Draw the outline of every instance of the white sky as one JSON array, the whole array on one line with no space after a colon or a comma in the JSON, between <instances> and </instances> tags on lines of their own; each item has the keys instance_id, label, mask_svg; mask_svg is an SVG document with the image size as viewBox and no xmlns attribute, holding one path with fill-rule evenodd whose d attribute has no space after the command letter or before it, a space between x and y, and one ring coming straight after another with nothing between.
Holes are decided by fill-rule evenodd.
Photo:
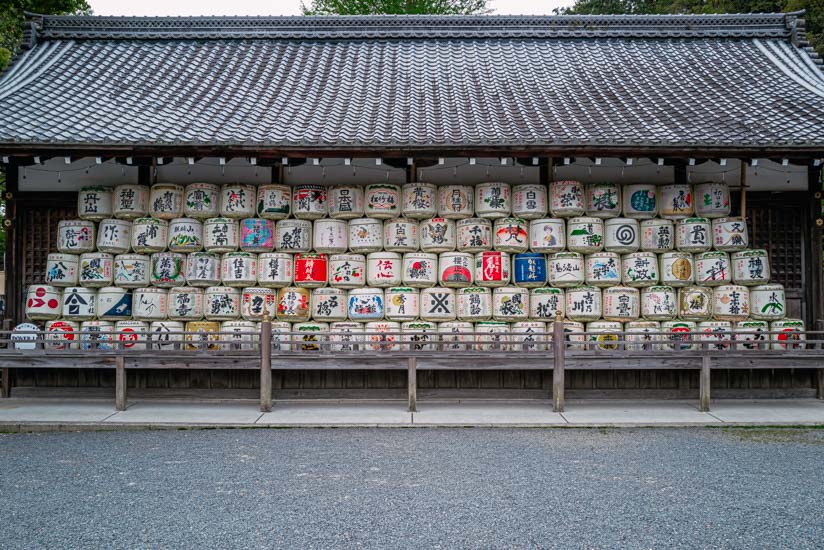
<instances>
[{"instance_id":1,"label":"white sky","mask_svg":"<svg viewBox=\"0 0 824 550\"><path fill-rule=\"evenodd\" d=\"M126 15L149 16L178 15L300 15L301 0L236 0L229 2L222 0L142 0L138 2L122 0L90 0L89 2L95 15ZM551 14L554 8L573 4L571 0L489 0L489 5L496 14Z\"/></svg>"}]
</instances>

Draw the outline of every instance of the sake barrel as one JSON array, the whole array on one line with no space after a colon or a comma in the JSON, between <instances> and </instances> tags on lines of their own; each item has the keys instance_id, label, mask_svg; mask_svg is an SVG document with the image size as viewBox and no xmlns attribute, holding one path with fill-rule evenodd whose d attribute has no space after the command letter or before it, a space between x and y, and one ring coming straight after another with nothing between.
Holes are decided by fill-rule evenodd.
<instances>
[{"instance_id":1,"label":"sake barrel","mask_svg":"<svg viewBox=\"0 0 824 550\"><path fill-rule=\"evenodd\" d=\"M478 218L467 218L457 221L457 247L458 251L473 253L492 249L493 244L492 231L492 221L488 219Z\"/></svg>"},{"instance_id":2,"label":"sake barrel","mask_svg":"<svg viewBox=\"0 0 824 550\"><path fill-rule=\"evenodd\" d=\"M31 285L27 288L25 314L28 319L33 320L47 320L56 319L60 316L61 310L61 292L59 288L51 285L36 284L38 285ZM71 289L66 289L67 292Z\"/></svg>"},{"instance_id":3,"label":"sake barrel","mask_svg":"<svg viewBox=\"0 0 824 550\"><path fill-rule=\"evenodd\" d=\"M438 255L433 253L414 252L405 254L404 253L402 262L403 268L402 279L403 285L417 288L428 287L436 285L438 281Z\"/></svg>"},{"instance_id":4,"label":"sake barrel","mask_svg":"<svg viewBox=\"0 0 824 550\"><path fill-rule=\"evenodd\" d=\"M546 256L541 253L523 253L519 254L515 254L512 260L513 285L526 288L533 288L543 286L547 284L547 267Z\"/></svg>"},{"instance_id":5,"label":"sake barrel","mask_svg":"<svg viewBox=\"0 0 824 550\"><path fill-rule=\"evenodd\" d=\"M115 187L113 194L113 216L120 219L131 220L146 216L148 212L149 200L149 187L144 185L128 184L123 184Z\"/></svg>"},{"instance_id":6,"label":"sake barrel","mask_svg":"<svg viewBox=\"0 0 824 550\"><path fill-rule=\"evenodd\" d=\"M584 184L578 181L567 180L551 182L549 186L550 192L550 202L549 207L552 217L568 218L581 216L585 213L586 209L584 190Z\"/></svg>"},{"instance_id":7,"label":"sake barrel","mask_svg":"<svg viewBox=\"0 0 824 550\"><path fill-rule=\"evenodd\" d=\"M734 340L737 342L736 349L741 350L748 350L769 349L769 325L767 321L754 320L740 321L734 325Z\"/></svg>"},{"instance_id":8,"label":"sake barrel","mask_svg":"<svg viewBox=\"0 0 824 550\"><path fill-rule=\"evenodd\" d=\"M147 321L162 320L167 318L168 310L168 290L163 288L138 288L133 291L133 316L135 320Z\"/></svg>"},{"instance_id":9,"label":"sake barrel","mask_svg":"<svg viewBox=\"0 0 824 550\"><path fill-rule=\"evenodd\" d=\"M232 252L236 251L240 244L240 236L239 221L228 218L219 217L207 219L204 223L204 247L206 251L219 253Z\"/></svg>"},{"instance_id":10,"label":"sake barrel","mask_svg":"<svg viewBox=\"0 0 824 550\"><path fill-rule=\"evenodd\" d=\"M193 183L188 185L184 189L184 216L188 218L193 218L202 220L219 216L220 208L220 186L215 184L205 183Z\"/></svg>"},{"instance_id":11,"label":"sake barrel","mask_svg":"<svg viewBox=\"0 0 824 550\"><path fill-rule=\"evenodd\" d=\"M357 351L362 349L364 340L364 327L362 323L354 322L334 322L330 324L330 333L331 351L336 352Z\"/></svg>"},{"instance_id":12,"label":"sake barrel","mask_svg":"<svg viewBox=\"0 0 824 550\"><path fill-rule=\"evenodd\" d=\"M80 341L82 350L95 350L108 351L114 349L114 340L113 336L114 328L114 324L109 321L83 321L80 326Z\"/></svg>"},{"instance_id":13,"label":"sake barrel","mask_svg":"<svg viewBox=\"0 0 824 550\"><path fill-rule=\"evenodd\" d=\"M604 231L603 220L599 218L585 217L576 217L569 220L567 224L567 246L570 251L588 254L601 251L604 243Z\"/></svg>"},{"instance_id":14,"label":"sake barrel","mask_svg":"<svg viewBox=\"0 0 824 550\"><path fill-rule=\"evenodd\" d=\"M510 281L510 257L507 252L495 251L486 251L476 253L474 257L474 284L485 287L495 287L508 285Z\"/></svg>"},{"instance_id":15,"label":"sake barrel","mask_svg":"<svg viewBox=\"0 0 824 550\"><path fill-rule=\"evenodd\" d=\"M591 286L604 287L620 284L621 280L622 272L620 257L617 253L611 252L597 252L592 254L587 255L585 259L586 271L586 284Z\"/></svg>"},{"instance_id":16,"label":"sake barrel","mask_svg":"<svg viewBox=\"0 0 824 550\"><path fill-rule=\"evenodd\" d=\"M403 348L412 351L437 351L437 323L424 321L408 321L401 324L401 333L403 344Z\"/></svg>"},{"instance_id":17,"label":"sake barrel","mask_svg":"<svg viewBox=\"0 0 824 550\"><path fill-rule=\"evenodd\" d=\"M519 351L545 351L547 338L546 331L546 323L538 321L522 321L511 323L511 329L512 349Z\"/></svg>"},{"instance_id":18,"label":"sake barrel","mask_svg":"<svg viewBox=\"0 0 824 550\"><path fill-rule=\"evenodd\" d=\"M655 218L657 216L659 209L657 198L657 186L653 184L631 184L624 186L622 195L623 215L628 218L645 219Z\"/></svg>"},{"instance_id":19,"label":"sake barrel","mask_svg":"<svg viewBox=\"0 0 824 550\"><path fill-rule=\"evenodd\" d=\"M312 220L325 217L328 212L328 204L327 189L325 186L312 184L302 184L294 187L292 195L292 213L296 218L306 220Z\"/></svg>"},{"instance_id":20,"label":"sake barrel","mask_svg":"<svg viewBox=\"0 0 824 550\"><path fill-rule=\"evenodd\" d=\"M710 220L707 218L691 217L678 220L676 224L676 249L683 252L704 252L710 250L712 245Z\"/></svg>"},{"instance_id":21,"label":"sake barrel","mask_svg":"<svg viewBox=\"0 0 824 550\"><path fill-rule=\"evenodd\" d=\"M290 322L276 321L271 321L271 348L273 352L282 351L292 351L291 341L292 339L289 334L292 330L292 326ZM260 329L260 323L258 323L258 329Z\"/></svg>"},{"instance_id":22,"label":"sake barrel","mask_svg":"<svg viewBox=\"0 0 824 550\"><path fill-rule=\"evenodd\" d=\"M691 253L679 252L667 252L660 255L660 279L663 284L675 287L686 286L693 284L694 280L694 271L693 257Z\"/></svg>"},{"instance_id":23,"label":"sake barrel","mask_svg":"<svg viewBox=\"0 0 824 550\"><path fill-rule=\"evenodd\" d=\"M291 212L291 198L292 190L290 186L274 184L272 185L262 185L257 188L257 214L260 218L272 220L278 220L287 218Z\"/></svg>"},{"instance_id":24,"label":"sake barrel","mask_svg":"<svg viewBox=\"0 0 824 550\"><path fill-rule=\"evenodd\" d=\"M767 284L755 286L750 288L750 298L751 308L750 315L753 319L770 321L783 319L786 313L786 308L785 291L783 285L777 284Z\"/></svg>"},{"instance_id":25,"label":"sake barrel","mask_svg":"<svg viewBox=\"0 0 824 550\"><path fill-rule=\"evenodd\" d=\"M575 321L566 320L562 322L564 333L564 341L567 349L580 350L584 350L585 334L586 327L583 323ZM552 336L554 329L555 322L551 322L547 324L547 329L549 336L548 341L552 342Z\"/></svg>"},{"instance_id":26,"label":"sake barrel","mask_svg":"<svg viewBox=\"0 0 824 550\"><path fill-rule=\"evenodd\" d=\"M347 297L347 291L343 289L326 287L313 289L311 298L312 318L317 321L343 321L347 319L348 310Z\"/></svg>"},{"instance_id":27,"label":"sake barrel","mask_svg":"<svg viewBox=\"0 0 824 550\"><path fill-rule=\"evenodd\" d=\"M660 349L660 343L663 339L661 333L660 323L656 321L641 321L637 320L627 322L624 327L625 333L625 349L633 351L647 351Z\"/></svg>"},{"instance_id":28,"label":"sake barrel","mask_svg":"<svg viewBox=\"0 0 824 550\"><path fill-rule=\"evenodd\" d=\"M92 253L85 253L80 255L78 281L81 286L94 287L102 287L111 285L113 281L113 267L114 259L113 255L106 253L94 252Z\"/></svg>"},{"instance_id":29,"label":"sake barrel","mask_svg":"<svg viewBox=\"0 0 824 550\"><path fill-rule=\"evenodd\" d=\"M173 252L180 252L184 253L197 252L203 249L203 224L194 218L175 218L169 224L169 236L168 249Z\"/></svg>"},{"instance_id":30,"label":"sake barrel","mask_svg":"<svg viewBox=\"0 0 824 550\"><path fill-rule=\"evenodd\" d=\"M737 251L732 254L732 277L734 282L741 285L750 286L765 284L769 282L771 273L770 269L769 258L767 251L762 249L747 250Z\"/></svg>"},{"instance_id":31,"label":"sake barrel","mask_svg":"<svg viewBox=\"0 0 824 550\"><path fill-rule=\"evenodd\" d=\"M146 350L149 346L149 325L147 322L131 320L122 320L116 322L114 327L115 339L119 344L122 349L131 350Z\"/></svg>"},{"instance_id":32,"label":"sake barrel","mask_svg":"<svg viewBox=\"0 0 824 550\"><path fill-rule=\"evenodd\" d=\"M283 287L278 289L277 300L277 319L281 321L296 322L305 321L309 319L311 313L310 300L310 290L305 288L291 287Z\"/></svg>"},{"instance_id":33,"label":"sake barrel","mask_svg":"<svg viewBox=\"0 0 824 550\"><path fill-rule=\"evenodd\" d=\"M240 221L240 249L245 252L262 253L272 252L275 245L275 222L269 219L253 218L246 218Z\"/></svg>"},{"instance_id":34,"label":"sake barrel","mask_svg":"<svg viewBox=\"0 0 824 550\"><path fill-rule=\"evenodd\" d=\"M150 337L150 345L151 349L164 350L177 350L181 349L184 336L185 326L183 322L175 321L162 320L151 322L149 326Z\"/></svg>"},{"instance_id":35,"label":"sake barrel","mask_svg":"<svg viewBox=\"0 0 824 550\"><path fill-rule=\"evenodd\" d=\"M501 182L486 182L475 185L475 192L474 200L475 210L475 215L482 218L503 218L511 216L512 206L511 188L509 184Z\"/></svg>"},{"instance_id":36,"label":"sake barrel","mask_svg":"<svg viewBox=\"0 0 824 550\"><path fill-rule=\"evenodd\" d=\"M218 254L210 252L197 252L188 255L186 259L186 284L190 286L201 287L218 286L221 282L221 259Z\"/></svg>"},{"instance_id":37,"label":"sake barrel","mask_svg":"<svg viewBox=\"0 0 824 550\"><path fill-rule=\"evenodd\" d=\"M219 322L211 321L190 321L185 324L185 331L190 334L184 335L185 347L186 350L203 350L216 351L221 349L221 341L223 338L221 334L221 326Z\"/></svg>"},{"instance_id":38,"label":"sake barrel","mask_svg":"<svg viewBox=\"0 0 824 550\"><path fill-rule=\"evenodd\" d=\"M401 191L400 186L392 184L382 183L384 184L373 184L365 186L364 199L364 213L366 217L381 219L389 219L397 217L401 214Z\"/></svg>"},{"instance_id":39,"label":"sake barrel","mask_svg":"<svg viewBox=\"0 0 824 550\"><path fill-rule=\"evenodd\" d=\"M78 284L79 268L79 256L74 254L54 253L47 255L46 276L45 280L46 284L58 287L74 286Z\"/></svg>"},{"instance_id":40,"label":"sake barrel","mask_svg":"<svg viewBox=\"0 0 824 550\"><path fill-rule=\"evenodd\" d=\"M500 287L493 289L492 306L493 319L497 321L524 321L528 319L529 313L529 290L525 288L513 287Z\"/></svg>"},{"instance_id":41,"label":"sake barrel","mask_svg":"<svg viewBox=\"0 0 824 550\"><path fill-rule=\"evenodd\" d=\"M771 336L772 349L786 350L789 349L804 349L806 337L804 333L804 322L799 319L786 319L782 320L774 321L770 324L770 332L776 333Z\"/></svg>"},{"instance_id":42,"label":"sake barrel","mask_svg":"<svg viewBox=\"0 0 824 550\"><path fill-rule=\"evenodd\" d=\"M512 212L513 216L529 220L544 218L548 212L548 193L547 186L538 184L513 185L512 192Z\"/></svg>"},{"instance_id":43,"label":"sake barrel","mask_svg":"<svg viewBox=\"0 0 824 550\"><path fill-rule=\"evenodd\" d=\"M95 225L92 221L84 220L62 220L58 222L57 247L60 253L65 253L76 254L94 251L96 243L95 237L96 233Z\"/></svg>"},{"instance_id":44,"label":"sake barrel","mask_svg":"<svg viewBox=\"0 0 824 550\"><path fill-rule=\"evenodd\" d=\"M483 321L491 319L492 315L492 292L489 288L483 287L468 287L457 290L457 318L462 321Z\"/></svg>"},{"instance_id":45,"label":"sake barrel","mask_svg":"<svg viewBox=\"0 0 824 550\"><path fill-rule=\"evenodd\" d=\"M640 225L641 237L641 250L656 253L668 252L673 250L675 241L674 236L675 232L673 220L657 219L650 219L642 220Z\"/></svg>"},{"instance_id":46,"label":"sake barrel","mask_svg":"<svg viewBox=\"0 0 824 550\"><path fill-rule=\"evenodd\" d=\"M530 309L529 317L534 320L539 320L550 321L556 319L556 314L559 310L564 317L565 312L565 299L563 289L549 287L531 288L529 299Z\"/></svg>"},{"instance_id":47,"label":"sake barrel","mask_svg":"<svg viewBox=\"0 0 824 550\"><path fill-rule=\"evenodd\" d=\"M112 286L100 288L98 291L96 309L99 320L111 320L116 321L130 319L132 316L132 295L128 289Z\"/></svg>"},{"instance_id":48,"label":"sake barrel","mask_svg":"<svg viewBox=\"0 0 824 550\"><path fill-rule=\"evenodd\" d=\"M508 351L511 349L510 342L511 341L510 334L509 323L500 321L482 321L475 324L474 328L476 333L476 349L480 351Z\"/></svg>"},{"instance_id":49,"label":"sake barrel","mask_svg":"<svg viewBox=\"0 0 824 550\"><path fill-rule=\"evenodd\" d=\"M546 218L545 218L530 221L529 235L530 239L530 250L534 252L543 253L552 253L564 251L566 244L566 227L564 219Z\"/></svg>"},{"instance_id":50,"label":"sake barrel","mask_svg":"<svg viewBox=\"0 0 824 550\"><path fill-rule=\"evenodd\" d=\"M223 255L221 265L221 277L224 285L232 287L242 287L254 285L257 279L257 256L251 253L245 252L230 252Z\"/></svg>"},{"instance_id":51,"label":"sake barrel","mask_svg":"<svg viewBox=\"0 0 824 550\"><path fill-rule=\"evenodd\" d=\"M131 247L134 252L142 254L160 252L165 251L168 243L168 221L155 218L146 217L134 220L132 228L131 239Z\"/></svg>"},{"instance_id":52,"label":"sake barrel","mask_svg":"<svg viewBox=\"0 0 824 550\"><path fill-rule=\"evenodd\" d=\"M384 249L391 252L414 252L419 250L418 222L411 219L401 218L397 218L388 220L384 223Z\"/></svg>"},{"instance_id":53,"label":"sake barrel","mask_svg":"<svg viewBox=\"0 0 824 550\"><path fill-rule=\"evenodd\" d=\"M356 288L364 286L366 282L366 256L358 254L334 254L329 257L329 281L330 285L340 288Z\"/></svg>"},{"instance_id":54,"label":"sake barrel","mask_svg":"<svg viewBox=\"0 0 824 550\"><path fill-rule=\"evenodd\" d=\"M346 252L348 248L348 225L346 221L342 219L333 219L319 219L314 221L313 232L313 247L316 252L328 254L341 254Z\"/></svg>"},{"instance_id":55,"label":"sake barrel","mask_svg":"<svg viewBox=\"0 0 824 550\"><path fill-rule=\"evenodd\" d=\"M454 219L468 218L474 216L474 191L471 186L463 185L443 185L438 188L438 217Z\"/></svg>"},{"instance_id":56,"label":"sake barrel","mask_svg":"<svg viewBox=\"0 0 824 550\"><path fill-rule=\"evenodd\" d=\"M78 287L68 287L63 290L61 302L62 304L59 316L69 320L78 321L95 319L96 315L96 301L97 289Z\"/></svg>"},{"instance_id":57,"label":"sake barrel","mask_svg":"<svg viewBox=\"0 0 824 550\"><path fill-rule=\"evenodd\" d=\"M698 345L697 326L695 322L683 320L672 320L661 322L661 330L665 333L669 333L665 337L663 348L677 351L686 350L697 349Z\"/></svg>"},{"instance_id":58,"label":"sake barrel","mask_svg":"<svg viewBox=\"0 0 824 550\"><path fill-rule=\"evenodd\" d=\"M707 218L718 218L730 216L731 208L729 187L725 183L717 182L708 182L695 185L695 210L697 215Z\"/></svg>"},{"instance_id":59,"label":"sake barrel","mask_svg":"<svg viewBox=\"0 0 824 550\"><path fill-rule=\"evenodd\" d=\"M613 218L621 215L621 196L619 184L602 182L590 184L586 186L586 212L587 216L602 218Z\"/></svg>"},{"instance_id":60,"label":"sake barrel","mask_svg":"<svg viewBox=\"0 0 824 550\"><path fill-rule=\"evenodd\" d=\"M613 351L619 349L619 342L623 328L621 322L611 321L594 321L586 324L586 330L587 334L586 339L588 343L587 348L591 350Z\"/></svg>"},{"instance_id":61,"label":"sake barrel","mask_svg":"<svg viewBox=\"0 0 824 550\"><path fill-rule=\"evenodd\" d=\"M604 248L608 251L622 253L627 253L636 252L640 247L640 228L637 220L630 218L610 218L605 221L604 234Z\"/></svg>"},{"instance_id":62,"label":"sake barrel","mask_svg":"<svg viewBox=\"0 0 824 550\"><path fill-rule=\"evenodd\" d=\"M150 276L150 281L153 286L164 288L168 288L176 286L183 286L185 283L185 273L184 268L185 257L183 254L171 252L160 252L151 255L151 260L152 270Z\"/></svg>"},{"instance_id":63,"label":"sake barrel","mask_svg":"<svg viewBox=\"0 0 824 550\"><path fill-rule=\"evenodd\" d=\"M222 186L220 194L220 216L234 219L238 219L254 217L256 209L257 190L254 185L238 184L228 184Z\"/></svg>"},{"instance_id":64,"label":"sake barrel","mask_svg":"<svg viewBox=\"0 0 824 550\"><path fill-rule=\"evenodd\" d=\"M660 186L659 190L660 200L660 216L663 218L676 220L690 217L694 215L694 205L691 185L685 184L672 184Z\"/></svg>"},{"instance_id":65,"label":"sake barrel","mask_svg":"<svg viewBox=\"0 0 824 550\"><path fill-rule=\"evenodd\" d=\"M167 298L167 308L169 319L181 321L193 321L202 319L204 314L204 292L202 288L188 287L176 287L169 290Z\"/></svg>"},{"instance_id":66,"label":"sake barrel","mask_svg":"<svg viewBox=\"0 0 824 550\"><path fill-rule=\"evenodd\" d=\"M348 233L349 251L357 253L365 253L378 252L383 249L383 226L380 220L368 218L349 219Z\"/></svg>"},{"instance_id":67,"label":"sake barrel","mask_svg":"<svg viewBox=\"0 0 824 550\"><path fill-rule=\"evenodd\" d=\"M472 285L473 279L472 269L473 259L472 254L461 252L447 252L439 255L438 270L438 280L440 284L446 287L463 287Z\"/></svg>"},{"instance_id":68,"label":"sake barrel","mask_svg":"<svg viewBox=\"0 0 824 550\"><path fill-rule=\"evenodd\" d=\"M276 290L270 288L252 287L245 287L241 292L241 300L240 305L241 317L246 320L259 321L263 320L264 315L268 313L269 319L275 318L277 313L276 302Z\"/></svg>"},{"instance_id":69,"label":"sake barrel","mask_svg":"<svg viewBox=\"0 0 824 550\"><path fill-rule=\"evenodd\" d=\"M710 350L721 350L729 348L732 344L732 322L716 320L714 321L702 321L697 324L697 330L700 342L707 343Z\"/></svg>"},{"instance_id":70,"label":"sake barrel","mask_svg":"<svg viewBox=\"0 0 824 550\"><path fill-rule=\"evenodd\" d=\"M391 321L411 321L419 318L420 308L420 298L418 290L410 287L392 287L385 290L385 318Z\"/></svg>"},{"instance_id":71,"label":"sake barrel","mask_svg":"<svg viewBox=\"0 0 824 550\"><path fill-rule=\"evenodd\" d=\"M255 344L259 339L260 331L255 322L246 320L241 321L225 321L220 324L221 338L221 349L228 351L235 350L250 350L255 349Z\"/></svg>"},{"instance_id":72,"label":"sake barrel","mask_svg":"<svg viewBox=\"0 0 824 550\"><path fill-rule=\"evenodd\" d=\"M721 251L710 251L696 254L695 259L695 282L700 285L705 286L717 286L732 283L732 271L728 254Z\"/></svg>"},{"instance_id":73,"label":"sake barrel","mask_svg":"<svg viewBox=\"0 0 824 550\"><path fill-rule=\"evenodd\" d=\"M286 219L276 222L275 245L276 250L280 252L310 252L312 245L312 222L305 219Z\"/></svg>"},{"instance_id":74,"label":"sake barrel","mask_svg":"<svg viewBox=\"0 0 824 550\"><path fill-rule=\"evenodd\" d=\"M423 219L435 217L437 215L438 197L437 188L434 184L415 182L402 185L402 216L414 219Z\"/></svg>"},{"instance_id":75,"label":"sake barrel","mask_svg":"<svg viewBox=\"0 0 824 550\"><path fill-rule=\"evenodd\" d=\"M493 249L506 252L526 252L529 247L529 243L528 226L526 220L519 218L500 218L495 220L493 232Z\"/></svg>"},{"instance_id":76,"label":"sake barrel","mask_svg":"<svg viewBox=\"0 0 824 550\"><path fill-rule=\"evenodd\" d=\"M296 286L306 287L311 288L325 286L328 281L328 257L324 254L304 253L300 253L295 256L295 267L294 282Z\"/></svg>"},{"instance_id":77,"label":"sake barrel","mask_svg":"<svg viewBox=\"0 0 824 550\"><path fill-rule=\"evenodd\" d=\"M328 192L329 204L329 214L331 218L346 220L356 218L363 217L364 213L364 192L363 187L356 185L338 185L330 188Z\"/></svg>"},{"instance_id":78,"label":"sake barrel","mask_svg":"<svg viewBox=\"0 0 824 550\"><path fill-rule=\"evenodd\" d=\"M679 308L678 317L685 320L701 321L708 320L712 317L712 309L713 297L711 288L700 286L689 286L680 288L678 292L679 298Z\"/></svg>"},{"instance_id":79,"label":"sake barrel","mask_svg":"<svg viewBox=\"0 0 824 550\"><path fill-rule=\"evenodd\" d=\"M642 317L646 320L657 320L662 321L674 319L678 312L678 304L675 290L672 286L662 285L643 288L641 292L641 309Z\"/></svg>"},{"instance_id":80,"label":"sake barrel","mask_svg":"<svg viewBox=\"0 0 824 550\"><path fill-rule=\"evenodd\" d=\"M475 340L473 323L469 322L454 321L452 322L443 322L438 324L438 333L443 351L448 351L471 350Z\"/></svg>"},{"instance_id":81,"label":"sake barrel","mask_svg":"<svg viewBox=\"0 0 824 550\"><path fill-rule=\"evenodd\" d=\"M373 351L399 351L401 348L400 344L401 338L401 326L399 322L385 321L372 321L365 324L365 333L366 349Z\"/></svg>"},{"instance_id":82,"label":"sake barrel","mask_svg":"<svg viewBox=\"0 0 824 550\"><path fill-rule=\"evenodd\" d=\"M213 286L205 289L204 294L204 315L207 320L211 321L232 320L237 319L240 315L240 289L223 286ZM307 292L307 302L308 300L308 290Z\"/></svg>"},{"instance_id":83,"label":"sake barrel","mask_svg":"<svg viewBox=\"0 0 824 550\"><path fill-rule=\"evenodd\" d=\"M98 221L113 217L113 192L111 188L100 186L87 186L82 188L78 194L78 218L85 220Z\"/></svg>"},{"instance_id":84,"label":"sake barrel","mask_svg":"<svg viewBox=\"0 0 824 550\"><path fill-rule=\"evenodd\" d=\"M379 320L383 318L385 310L384 301L384 291L380 288L358 288L350 291L348 298L348 315L350 320L357 321L366 321Z\"/></svg>"},{"instance_id":85,"label":"sake barrel","mask_svg":"<svg viewBox=\"0 0 824 550\"><path fill-rule=\"evenodd\" d=\"M741 321L746 320L750 313L749 300L749 291L747 287L739 285L721 285L713 288L713 319L720 321Z\"/></svg>"},{"instance_id":86,"label":"sake barrel","mask_svg":"<svg viewBox=\"0 0 824 550\"><path fill-rule=\"evenodd\" d=\"M425 321L454 321L457 316L457 304L455 290L451 288L436 287L422 289L420 293L420 318Z\"/></svg>"},{"instance_id":87,"label":"sake barrel","mask_svg":"<svg viewBox=\"0 0 824 550\"><path fill-rule=\"evenodd\" d=\"M624 285L637 288L656 285L659 281L658 266L658 260L656 254L649 252L636 252L624 255L621 259L622 273L622 281Z\"/></svg>"},{"instance_id":88,"label":"sake barrel","mask_svg":"<svg viewBox=\"0 0 824 550\"><path fill-rule=\"evenodd\" d=\"M585 271L584 256L576 252L560 252L549 256L549 272L548 276L549 282L552 286L562 288L572 287L580 285L585 282Z\"/></svg>"},{"instance_id":89,"label":"sake barrel","mask_svg":"<svg viewBox=\"0 0 824 550\"><path fill-rule=\"evenodd\" d=\"M640 294L637 288L618 286L603 289L602 296L603 317L606 321L618 321L622 322L632 320L637 320L640 315Z\"/></svg>"},{"instance_id":90,"label":"sake barrel","mask_svg":"<svg viewBox=\"0 0 824 550\"><path fill-rule=\"evenodd\" d=\"M367 285L377 287L386 287L397 286L401 284L402 262L402 257L400 254L391 252L375 252L367 255Z\"/></svg>"},{"instance_id":91,"label":"sake barrel","mask_svg":"<svg viewBox=\"0 0 824 550\"><path fill-rule=\"evenodd\" d=\"M149 206L149 215L154 218L166 220L182 217L183 213L184 197L184 187L180 185L168 184L157 184L150 187Z\"/></svg>"},{"instance_id":92,"label":"sake barrel","mask_svg":"<svg viewBox=\"0 0 824 550\"><path fill-rule=\"evenodd\" d=\"M129 251L131 243L131 239L132 223L128 221L119 219L106 219L99 222L97 237L97 251L115 254L121 254Z\"/></svg>"},{"instance_id":93,"label":"sake barrel","mask_svg":"<svg viewBox=\"0 0 824 550\"><path fill-rule=\"evenodd\" d=\"M713 245L715 249L728 252L742 250L746 249L748 245L748 233L746 221L742 218L734 217L718 218L712 220Z\"/></svg>"},{"instance_id":94,"label":"sake barrel","mask_svg":"<svg viewBox=\"0 0 824 550\"><path fill-rule=\"evenodd\" d=\"M45 325L45 330L47 334L45 335L46 347L52 349L77 349L79 346L79 337L77 333L80 329L79 323L68 320L48 320Z\"/></svg>"},{"instance_id":95,"label":"sake barrel","mask_svg":"<svg viewBox=\"0 0 824 550\"><path fill-rule=\"evenodd\" d=\"M432 218L420 221L420 246L422 251L427 252L449 252L455 250L457 244L456 225L454 220L443 218ZM388 246L390 241L388 239L384 241ZM460 220L460 223L467 220Z\"/></svg>"}]
</instances>

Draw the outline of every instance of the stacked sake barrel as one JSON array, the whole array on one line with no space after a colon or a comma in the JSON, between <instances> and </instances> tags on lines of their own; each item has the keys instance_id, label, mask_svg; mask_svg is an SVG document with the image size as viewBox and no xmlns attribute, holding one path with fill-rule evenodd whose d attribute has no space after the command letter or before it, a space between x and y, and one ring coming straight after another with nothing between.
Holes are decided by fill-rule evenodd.
<instances>
[{"instance_id":1,"label":"stacked sake barrel","mask_svg":"<svg viewBox=\"0 0 824 550\"><path fill-rule=\"evenodd\" d=\"M155 347L175 346L181 331L233 334L231 347L249 347L266 311L272 319L275 342L286 332L302 333L310 343L315 333L331 332L334 350L351 350L356 342L377 350L399 348L402 339L417 349L432 349L437 340L454 349L543 349L557 311L562 313L571 342L582 342L585 330L607 350L623 329L635 345L648 347L659 329L671 335L659 344L671 347L689 346L686 336L697 331L716 345L729 346L735 329L739 346L758 347L769 329L786 331L774 346L785 346L803 327L800 321L784 319L784 288L769 283L769 259L765 251L749 249L746 221L730 216L729 189L718 183L661 186L561 181L546 185L492 182L474 185L380 184L362 186L165 184L83 188L78 196L78 219L59 222L57 252L49 255L45 284L29 287L26 306L29 319L44 320L55 346L87 345L74 336L81 330L95 348L109 346L117 333L124 347L144 347L149 333Z\"/></svg>"}]
</instances>

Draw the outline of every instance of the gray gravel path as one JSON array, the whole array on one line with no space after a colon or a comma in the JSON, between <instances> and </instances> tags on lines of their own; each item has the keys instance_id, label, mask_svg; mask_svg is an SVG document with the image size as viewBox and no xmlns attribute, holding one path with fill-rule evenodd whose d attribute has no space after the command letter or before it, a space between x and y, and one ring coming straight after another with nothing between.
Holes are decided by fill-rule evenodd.
<instances>
[{"instance_id":1,"label":"gray gravel path","mask_svg":"<svg viewBox=\"0 0 824 550\"><path fill-rule=\"evenodd\" d=\"M824 431L807 430L679 429L596 430L430 429L296 429L70 433L0 435L0 546L10 548L262 548L793 548L822 548L824 542Z\"/></svg>"}]
</instances>

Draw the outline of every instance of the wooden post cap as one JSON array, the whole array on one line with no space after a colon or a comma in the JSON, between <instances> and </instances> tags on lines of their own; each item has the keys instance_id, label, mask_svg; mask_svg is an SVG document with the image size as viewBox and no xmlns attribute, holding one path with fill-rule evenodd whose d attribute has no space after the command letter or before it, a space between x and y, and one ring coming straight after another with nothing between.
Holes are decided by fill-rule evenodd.
<instances>
[{"instance_id":1,"label":"wooden post cap","mask_svg":"<svg viewBox=\"0 0 824 550\"><path fill-rule=\"evenodd\" d=\"M264 310L263 316L262 320L264 321L262 322L267 322L271 321L270 315L268 310Z\"/></svg>"},{"instance_id":2,"label":"wooden post cap","mask_svg":"<svg viewBox=\"0 0 824 550\"><path fill-rule=\"evenodd\" d=\"M556 313L556 321L558 322L562 322L563 316L562 312L561 310L557 310Z\"/></svg>"}]
</instances>

